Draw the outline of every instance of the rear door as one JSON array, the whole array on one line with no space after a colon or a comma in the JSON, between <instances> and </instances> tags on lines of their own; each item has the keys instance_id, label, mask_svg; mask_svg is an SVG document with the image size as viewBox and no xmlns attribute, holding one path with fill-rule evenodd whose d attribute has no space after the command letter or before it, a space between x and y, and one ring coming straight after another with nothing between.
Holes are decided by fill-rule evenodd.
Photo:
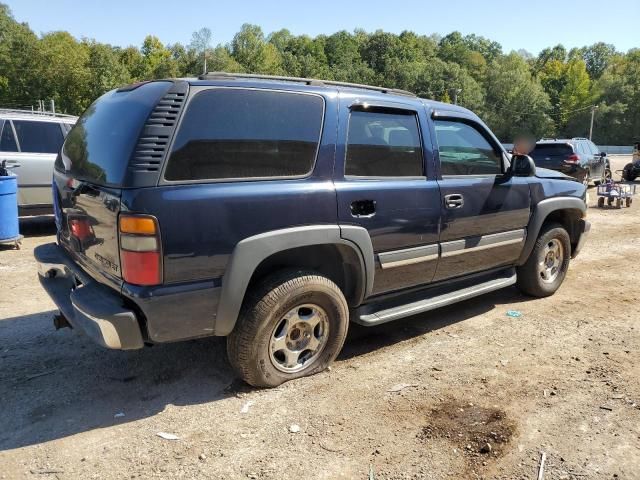
<instances>
[{"instance_id":1,"label":"rear door","mask_svg":"<svg viewBox=\"0 0 640 480\"><path fill-rule=\"evenodd\" d=\"M335 183L338 199L338 215L340 224L362 226L368 230L376 257L376 266L373 293L380 294L427 283L432 280L438 260L438 227L440 212L440 197L434 173L425 168L428 159L432 158L431 142L424 142L423 132L429 135L424 110L410 104L365 102L350 94L341 93L339 121L345 128L340 128L335 170Z\"/></svg>"},{"instance_id":2,"label":"rear door","mask_svg":"<svg viewBox=\"0 0 640 480\"><path fill-rule=\"evenodd\" d=\"M51 189L51 181L54 161L64 141L64 134L59 122L36 120L16 120L12 121L17 140L19 152L16 159L19 165L14 171L18 176L18 201L21 206L46 206L52 204Z\"/></svg>"},{"instance_id":3,"label":"rear door","mask_svg":"<svg viewBox=\"0 0 640 480\"><path fill-rule=\"evenodd\" d=\"M585 149L588 153L591 161L593 165L592 170L592 177L599 179L603 177L604 175L605 164L604 159L600 154L599 150L593 142L589 141L584 141Z\"/></svg>"},{"instance_id":4,"label":"rear door","mask_svg":"<svg viewBox=\"0 0 640 480\"><path fill-rule=\"evenodd\" d=\"M441 255L434 280L441 280L487 270L511 264L518 258L524 245L525 231L530 216L530 196L528 179L515 177L506 174L505 154L499 143L483 125L470 118L450 116L437 116L434 120L435 136L439 152L440 177L439 181L442 210L441 237Z\"/></svg>"}]
</instances>

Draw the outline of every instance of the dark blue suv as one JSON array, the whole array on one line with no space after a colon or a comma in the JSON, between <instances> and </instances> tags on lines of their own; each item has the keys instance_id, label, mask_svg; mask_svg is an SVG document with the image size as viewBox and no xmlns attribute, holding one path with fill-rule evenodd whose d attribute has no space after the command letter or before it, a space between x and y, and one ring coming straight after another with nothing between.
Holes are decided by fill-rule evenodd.
<instances>
[{"instance_id":1,"label":"dark blue suv","mask_svg":"<svg viewBox=\"0 0 640 480\"><path fill-rule=\"evenodd\" d=\"M132 85L106 93L85 112L67 138L54 168L53 189L58 241L35 249L42 283L61 311L54 319L56 327L74 326L110 349L135 349L151 344L211 336L227 336L229 360L240 376L254 386L271 386L325 369L341 351L350 321L374 326L515 284L532 296L552 295L563 281L571 258L578 254L587 234L585 186L560 173L537 168L528 156L509 156L484 123L470 111L457 106L422 99L404 91L318 80L215 73L195 79L161 80Z\"/></svg>"}]
</instances>

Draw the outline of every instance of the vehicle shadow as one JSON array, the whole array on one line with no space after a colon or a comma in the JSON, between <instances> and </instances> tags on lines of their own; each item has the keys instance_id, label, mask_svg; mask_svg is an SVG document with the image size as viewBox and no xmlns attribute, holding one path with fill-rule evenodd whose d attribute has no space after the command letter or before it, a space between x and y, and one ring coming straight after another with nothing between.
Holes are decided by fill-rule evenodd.
<instances>
[{"instance_id":1,"label":"vehicle shadow","mask_svg":"<svg viewBox=\"0 0 640 480\"><path fill-rule=\"evenodd\" d=\"M78 331L66 329L55 332L51 320L54 310L0 320L0 383L3 387L2 399L3 413L0 417L0 451L37 444L91 430L134 421L156 415L170 405L192 405L219 401L253 389L236 378L227 361L224 338L210 338L156 346L134 351L111 351L96 345ZM452 306L377 327L367 328L353 325L336 367L352 358L441 329L504 305L526 299L513 289L508 289Z\"/></svg>"},{"instance_id":2,"label":"vehicle shadow","mask_svg":"<svg viewBox=\"0 0 640 480\"><path fill-rule=\"evenodd\" d=\"M516 288L512 287L493 292L446 307L441 308L377 326L367 327L352 323L349 328L349 333L342 352L338 357L338 361L355 357L427 334L447 327L486 313L501 305L523 302L530 298L520 293Z\"/></svg>"},{"instance_id":3,"label":"vehicle shadow","mask_svg":"<svg viewBox=\"0 0 640 480\"><path fill-rule=\"evenodd\" d=\"M24 217L20 217L19 222L20 233L26 237L36 237L54 235L56 232L55 217L52 215L40 215L42 216Z\"/></svg>"}]
</instances>

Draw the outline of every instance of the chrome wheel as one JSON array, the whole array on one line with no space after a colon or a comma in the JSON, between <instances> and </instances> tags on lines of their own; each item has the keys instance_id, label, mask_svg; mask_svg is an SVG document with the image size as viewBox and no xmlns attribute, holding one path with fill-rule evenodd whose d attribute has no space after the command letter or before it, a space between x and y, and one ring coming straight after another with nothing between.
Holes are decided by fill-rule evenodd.
<instances>
[{"instance_id":1,"label":"chrome wheel","mask_svg":"<svg viewBox=\"0 0 640 480\"><path fill-rule=\"evenodd\" d=\"M551 283L555 281L559 274L564 260L564 249L562 243L557 239L553 237L545 246L542 259L539 263L539 274L544 282Z\"/></svg>"},{"instance_id":2,"label":"chrome wheel","mask_svg":"<svg viewBox=\"0 0 640 480\"><path fill-rule=\"evenodd\" d=\"M589 184L589 173L587 172L585 172L585 174L582 180L582 184L586 187L588 188Z\"/></svg>"},{"instance_id":3,"label":"chrome wheel","mask_svg":"<svg viewBox=\"0 0 640 480\"><path fill-rule=\"evenodd\" d=\"M329 326L328 317L324 309L314 304L305 304L296 307L288 312L277 324L272 334L269 349L271 362L276 369L286 373L295 373L307 368L317 360L324 349L328 340Z\"/></svg>"}]
</instances>

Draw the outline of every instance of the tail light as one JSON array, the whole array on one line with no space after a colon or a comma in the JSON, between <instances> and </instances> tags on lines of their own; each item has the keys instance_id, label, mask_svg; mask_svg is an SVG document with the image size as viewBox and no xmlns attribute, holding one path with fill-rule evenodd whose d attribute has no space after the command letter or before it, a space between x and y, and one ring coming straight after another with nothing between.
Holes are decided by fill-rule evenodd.
<instances>
[{"instance_id":1,"label":"tail light","mask_svg":"<svg viewBox=\"0 0 640 480\"><path fill-rule=\"evenodd\" d=\"M570 155L565 159L565 163L570 164L578 164L579 162L579 156L575 153Z\"/></svg>"},{"instance_id":2,"label":"tail light","mask_svg":"<svg viewBox=\"0 0 640 480\"><path fill-rule=\"evenodd\" d=\"M120 255L123 279L128 283L145 286L162 284L162 261L160 235L157 219L149 215L121 214L119 218L120 248Z\"/></svg>"},{"instance_id":3,"label":"tail light","mask_svg":"<svg viewBox=\"0 0 640 480\"><path fill-rule=\"evenodd\" d=\"M70 231L73 236L82 241L92 236L93 234L90 223L85 219L80 218L78 219L69 219L68 223L69 225Z\"/></svg>"}]
</instances>

